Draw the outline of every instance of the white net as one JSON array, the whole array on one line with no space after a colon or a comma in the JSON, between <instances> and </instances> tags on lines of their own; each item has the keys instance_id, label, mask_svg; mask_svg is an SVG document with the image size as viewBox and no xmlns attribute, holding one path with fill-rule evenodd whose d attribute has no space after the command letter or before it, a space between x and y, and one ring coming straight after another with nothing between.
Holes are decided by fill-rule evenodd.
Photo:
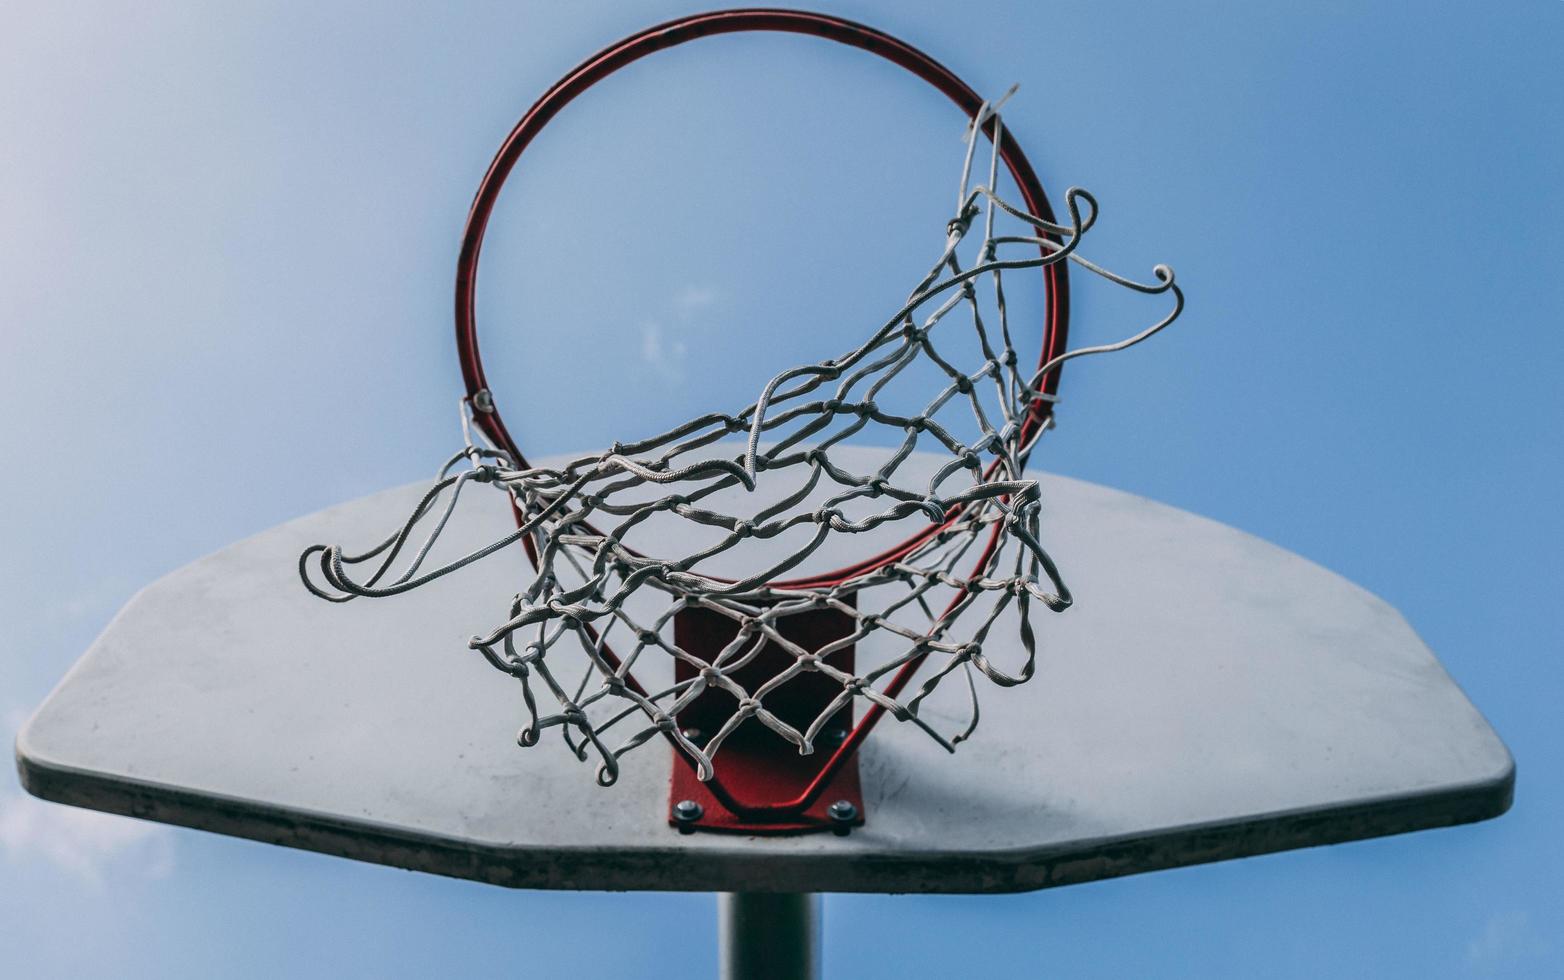
<instances>
[{"instance_id":1,"label":"white net","mask_svg":"<svg viewBox=\"0 0 1564 980\"><path fill-rule=\"evenodd\" d=\"M530 747L555 727L578 758L596 757L599 783L613 783L624 754L660 735L672 740L709 780L724 743L752 719L807 754L842 737L828 726L859 698L953 749L977 727L979 678L1006 687L1033 676L1037 641L1030 617L1034 604L1063 611L1072 598L1039 536L1040 486L1024 474L1029 454L1053 420L1041 382L1063 360L1130 347L1172 323L1184 306L1171 269L1158 265L1149 284L1126 279L1083 258L1077 248L1098 215L1094 198L1076 187L1064 195L1069 224L1050 223L997 197L1000 123L988 106L968 128L956 217L947 224L944 248L902 307L860 345L841 356L776 374L754 402L733 413L711 413L659 434L552 467L524 467L476 437L464 402L464 442L401 529L371 550L350 556L337 546L313 546L300 559L300 574L313 594L335 601L404 593L508 547L527 547L536 575L513 599L505 621L470 642L495 668L519 680L527 718L518 742ZM1021 368L1006 309L1003 273L1069 262L1128 290L1174 297L1167 315L1124 341L1070 351L1033 370ZM469 483L507 493L518 517L517 531L426 571L432 550ZM807 562L835 535L872 537L895 529L900 546L843 574L809 573ZM698 607L731 623L731 640L704 654L675 642L671 625L678 613ZM829 679L836 694L810 717L768 709L768 699L805 674ZM812 648L788 637L788 616L831 609L844 618L843 636ZM715 730L696 733L679 727L679 712L714 690L725 694L732 710ZM923 710L925 703L951 674L962 674L968 707L962 718ZM853 468L848 440L888 436L895 447L872 468ZM767 647L787 653L785 667L745 686L738 674ZM1020 635L1017 662L998 663L984 644L997 624ZM644 686L634 672L651 657L683 662L678 679ZM969 187L979 131L993 121L986 183ZM938 380L902 409L917 370ZM943 462L932 470L907 463L932 450ZM841 654L856 646L860 655L852 671ZM870 637L879 656L862 656ZM743 572L717 574L721 562Z\"/></svg>"}]
</instances>

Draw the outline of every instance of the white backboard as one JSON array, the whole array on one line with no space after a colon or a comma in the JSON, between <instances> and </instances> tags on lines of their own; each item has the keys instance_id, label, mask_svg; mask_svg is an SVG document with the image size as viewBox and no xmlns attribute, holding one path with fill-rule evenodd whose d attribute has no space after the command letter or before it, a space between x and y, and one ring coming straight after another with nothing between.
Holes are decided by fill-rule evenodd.
<instances>
[{"instance_id":1,"label":"white backboard","mask_svg":"<svg viewBox=\"0 0 1564 980\"><path fill-rule=\"evenodd\" d=\"M985 690L978 734L950 756L917 730L886 720L861 750L867 824L847 836L750 837L677 833L667 825L669 750L658 743L629 756L616 786L597 787L587 766L554 745L518 748L519 687L466 649L465 638L492 625L527 572L519 549L402 597L334 606L309 596L296 579L298 553L313 543L376 541L403 518L423 488L398 488L296 520L195 562L145 589L115 619L18 736L17 759L26 788L47 799L417 870L527 888L789 891L981 892L1023 890L1490 818L1510 806L1514 769L1509 752L1400 615L1379 599L1306 560L1221 524L1121 492L1044 473L1044 539L1078 600L1072 609L1038 620L1042 651L1037 677L1019 688ZM479 497L445 533L475 546L514 527L503 497ZM855 449L857 468L870 470L877 450Z\"/></svg>"}]
</instances>

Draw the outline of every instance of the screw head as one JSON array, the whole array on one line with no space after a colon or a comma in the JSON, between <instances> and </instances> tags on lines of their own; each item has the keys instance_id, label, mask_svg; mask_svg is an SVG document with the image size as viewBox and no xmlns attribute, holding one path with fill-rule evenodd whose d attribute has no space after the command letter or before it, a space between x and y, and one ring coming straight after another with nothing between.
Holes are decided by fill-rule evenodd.
<instances>
[{"instance_id":1,"label":"screw head","mask_svg":"<svg viewBox=\"0 0 1564 980\"><path fill-rule=\"evenodd\" d=\"M828 814L831 820L839 824L850 824L858 818L858 808L850 801L844 799L833 802L828 808Z\"/></svg>"},{"instance_id":2,"label":"screw head","mask_svg":"<svg viewBox=\"0 0 1564 980\"><path fill-rule=\"evenodd\" d=\"M687 833L693 831L693 824L702 818L704 813L703 808L697 801L685 799L677 802L672 809L672 816L681 831Z\"/></svg>"},{"instance_id":3,"label":"screw head","mask_svg":"<svg viewBox=\"0 0 1564 980\"><path fill-rule=\"evenodd\" d=\"M821 732L821 740L826 746L838 747L846 741L849 733L845 728L828 728Z\"/></svg>"},{"instance_id":4,"label":"screw head","mask_svg":"<svg viewBox=\"0 0 1564 980\"><path fill-rule=\"evenodd\" d=\"M705 733L697 728L692 727L682 729L681 734L689 741L698 746L703 746L707 740Z\"/></svg>"},{"instance_id":5,"label":"screw head","mask_svg":"<svg viewBox=\"0 0 1564 980\"><path fill-rule=\"evenodd\" d=\"M494 409L494 400L491 392L487 389L483 388L474 393L471 399L473 406L483 413L491 413Z\"/></svg>"}]
</instances>

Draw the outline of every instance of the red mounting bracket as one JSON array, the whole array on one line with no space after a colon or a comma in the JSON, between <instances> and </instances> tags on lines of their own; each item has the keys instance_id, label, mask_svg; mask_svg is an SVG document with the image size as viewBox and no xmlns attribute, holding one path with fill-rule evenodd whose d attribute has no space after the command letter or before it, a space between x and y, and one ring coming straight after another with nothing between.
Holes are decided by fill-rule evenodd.
<instances>
[{"instance_id":1,"label":"red mounting bracket","mask_svg":"<svg viewBox=\"0 0 1564 980\"><path fill-rule=\"evenodd\" d=\"M814 753L802 756L796 747L756 719L746 718L720 747L717 765L725 795L741 804L736 810L721 802L686 759L674 758L669 809L669 824L683 832L706 831L751 834L788 834L827 830L843 834L864 822L864 806L856 753L840 765L824 789L803 809L777 809L777 803L798 798L816 779L854 728L851 702L836 712L817 738ZM766 710L800 731L806 730L842 690L836 680L822 672L804 672L765 695ZM674 621L675 645L708 664L737 636L738 624L730 617L697 606L677 613ZM776 621L791 641L812 652L850 635L854 623L849 615L827 608L801 612ZM713 685L677 715L679 726L696 743L716 732L735 711L735 695ZM754 658L740 668L723 672L747 691L754 691L795 662L793 654L769 641ZM845 672L854 673L854 649L850 645L829 655L828 662ZM697 667L680 658L676 663L676 681L697 677Z\"/></svg>"}]
</instances>

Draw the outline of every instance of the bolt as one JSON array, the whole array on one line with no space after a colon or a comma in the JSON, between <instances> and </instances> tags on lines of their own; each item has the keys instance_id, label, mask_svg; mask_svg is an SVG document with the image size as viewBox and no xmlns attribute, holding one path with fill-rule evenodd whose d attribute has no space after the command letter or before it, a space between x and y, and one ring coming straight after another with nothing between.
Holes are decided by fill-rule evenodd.
<instances>
[{"instance_id":1,"label":"bolt","mask_svg":"<svg viewBox=\"0 0 1564 980\"><path fill-rule=\"evenodd\" d=\"M850 801L844 799L833 802L828 808L828 815L833 824L833 832L840 836L846 835L858 817L857 807Z\"/></svg>"},{"instance_id":2,"label":"bolt","mask_svg":"<svg viewBox=\"0 0 1564 980\"><path fill-rule=\"evenodd\" d=\"M707 738L704 732L697 728L691 727L682 729L681 735L692 743L698 746L704 746Z\"/></svg>"},{"instance_id":3,"label":"bolt","mask_svg":"<svg viewBox=\"0 0 1564 980\"><path fill-rule=\"evenodd\" d=\"M488 389L484 388L475 392L472 396L472 403L475 408L484 413L491 413L494 409L494 402L492 394Z\"/></svg>"},{"instance_id":4,"label":"bolt","mask_svg":"<svg viewBox=\"0 0 1564 980\"><path fill-rule=\"evenodd\" d=\"M694 829L694 824L702 818L704 812L702 807L697 801L685 799L678 802L672 807L672 815L681 833L692 833Z\"/></svg>"},{"instance_id":5,"label":"bolt","mask_svg":"<svg viewBox=\"0 0 1564 980\"><path fill-rule=\"evenodd\" d=\"M844 743L848 736L847 730L842 728L828 728L821 733L823 743L828 746L834 747L838 747Z\"/></svg>"}]
</instances>

